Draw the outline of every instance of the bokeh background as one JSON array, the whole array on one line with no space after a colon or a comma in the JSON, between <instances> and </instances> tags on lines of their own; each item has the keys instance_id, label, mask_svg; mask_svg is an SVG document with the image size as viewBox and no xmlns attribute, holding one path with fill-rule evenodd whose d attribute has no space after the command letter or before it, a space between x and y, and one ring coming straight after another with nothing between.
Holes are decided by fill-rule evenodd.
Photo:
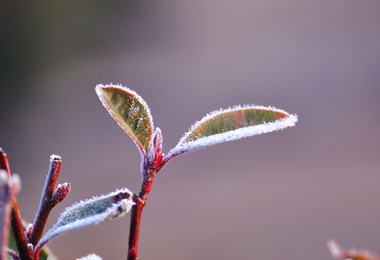
<instances>
[{"instance_id":1,"label":"bokeh background","mask_svg":"<svg viewBox=\"0 0 380 260\"><path fill-rule=\"evenodd\" d=\"M199 1L70 1L61 2L35 1L1 1L0 9L0 144L8 153L12 171L21 174L23 186L19 199L22 216L29 221L33 220L48 167L49 156L53 153L63 156L63 165L60 182L69 181L73 187L69 197L52 212L48 228L63 209L76 201L109 192L125 186L137 193L140 185L139 155L135 146L102 107L94 91L95 84L120 83L137 91L149 103L156 125L163 130L165 153L174 146L191 124L213 110L238 104L272 105L299 115L299 123L293 128L213 147L175 159L159 173L143 215L139 259L307 259L312 260L331 259L325 243L333 237L344 247L354 246L380 253L380 136L380 1L326 0L317 1L281 0L251 1L244 0L230 1L203 0ZM129 224L129 216L67 234L52 241L49 246L60 259L75 259L93 252L107 259L125 259Z\"/></svg>"}]
</instances>

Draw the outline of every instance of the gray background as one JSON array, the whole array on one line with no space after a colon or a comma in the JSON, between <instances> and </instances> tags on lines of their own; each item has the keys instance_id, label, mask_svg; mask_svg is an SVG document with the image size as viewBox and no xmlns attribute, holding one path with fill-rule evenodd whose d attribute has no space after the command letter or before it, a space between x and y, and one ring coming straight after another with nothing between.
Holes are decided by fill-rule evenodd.
<instances>
[{"instance_id":1,"label":"gray background","mask_svg":"<svg viewBox=\"0 0 380 260\"><path fill-rule=\"evenodd\" d=\"M33 219L46 173L50 154L55 153L64 157L60 182L68 181L73 185L69 197L53 211L48 228L65 207L76 201L109 192L125 186L137 193L140 185L139 154L133 143L116 124L101 105L94 91L95 84L120 83L137 91L150 106L155 122L163 131L165 153L174 146L191 124L212 110L239 104L273 105L300 116L296 127L223 145L219 145L175 159L159 173L143 215L139 259L332 259L326 247L327 240L333 238L346 247L354 246L380 253L379 159L380 95L380 1L292 1L273 0L259 1L148 1L108 1L25 2L5 1L0 4L0 144L9 154L12 172L21 174L23 186L19 199L22 216L29 221ZM51 248L60 259L75 259L93 252L107 259L125 259L129 222L128 217L66 234L50 243Z\"/></svg>"}]
</instances>

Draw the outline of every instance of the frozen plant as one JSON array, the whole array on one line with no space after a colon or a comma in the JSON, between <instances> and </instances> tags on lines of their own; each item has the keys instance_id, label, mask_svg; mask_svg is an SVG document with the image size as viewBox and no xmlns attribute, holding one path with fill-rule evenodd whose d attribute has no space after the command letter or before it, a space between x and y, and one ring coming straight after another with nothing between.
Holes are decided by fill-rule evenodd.
<instances>
[{"instance_id":1,"label":"frozen plant","mask_svg":"<svg viewBox=\"0 0 380 260\"><path fill-rule=\"evenodd\" d=\"M156 175L170 160L177 156L216 144L240 139L289 127L294 126L297 121L297 116L276 108L250 105L242 106L237 106L222 110L211 112L202 119L194 124L190 129L180 140L177 145L166 154L162 153L162 144L163 140L160 128L154 128L153 121L150 111L145 101L135 92L128 88L113 84L109 85L100 85L96 86L96 92L104 106L118 124L135 143L141 155L141 165L142 183L138 195L133 195L134 206L132 206L127 260L136 260L138 256L138 246L141 214L146 203Z\"/></svg>"},{"instance_id":2,"label":"frozen plant","mask_svg":"<svg viewBox=\"0 0 380 260\"><path fill-rule=\"evenodd\" d=\"M46 179L37 213L34 222L29 224L23 224L19 211L16 197L20 188L20 181L17 175L11 175L7 156L4 151L0 148L0 205L1 249L0 260L5 259L7 254L12 260L33 260L55 259L53 255L46 249L45 244L54 238L69 231L100 223L104 221L120 217L131 209L131 217L127 259L136 260L138 256L138 246L141 215L152 187L156 174L172 159L180 155L216 144L261 134L294 126L297 121L297 116L276 108L250 105L233 107L212 112L196 123L189 130L180 140L177 145L166 154L162 153L162 134L160 128L154 128L152 116L146 102L135 92L125 87L117 85L98 85L95 89L99 98L110 114L136 145L141 155L141 164L142 184L138 194L134 194L124 187L108 194L78 202L64 210L53 227L43 235L45 224L51 210L67 196L71 188L69 183L58 184L58 178L62 162L60 157L56 155L51 156L49 169ZM15 246L13 250L8 247L8 234L11 226ZM79 259L86 260L100 260L99 256L92 254Z\"/></svg>"}]
</instances>

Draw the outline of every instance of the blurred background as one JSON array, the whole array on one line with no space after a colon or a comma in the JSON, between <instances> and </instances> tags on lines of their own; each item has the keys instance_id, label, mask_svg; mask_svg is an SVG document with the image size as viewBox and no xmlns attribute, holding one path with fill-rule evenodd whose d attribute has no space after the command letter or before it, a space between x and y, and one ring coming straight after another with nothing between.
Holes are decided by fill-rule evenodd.
<instances>
[{"instance_id":1,"label":"blurred background","mask_svg":"<svg viewBox=\"0 0 380 260\"><path fill-rule=\"evenodd\" d=\"M103 108L94 91L96 84L119 83L137 91L151 108L155 124L162 129L164 137L164 152L168 152L193 123L212 110L239 104L271 105L299 115L299 121L294 128L212 147L175 159L159 173L143 215L139 259L310 259L332 259L325 244L330 238L336 239L344 248L354 246L380 253L380 149L380 28L380 1L301 1L297 0L237 1L204 0L200 1L69 1L64 2L4 1L0 3L0 145L8 153L12 171L21 174L23 187L19 197L20 210L25 219L32 223L37 208L51 153L60 154L64 161L59 182L71 182L72 190L67 199L53 210L47 228L51 226L61 211L76 201L127 187L137 194L140 184L140 156L135 146ZM69 233L53 240L49 245L59 259L75 259L93 252L107 259L122 259L126 257L129 221L127 217Z\"/></svg>"}]
</instances>

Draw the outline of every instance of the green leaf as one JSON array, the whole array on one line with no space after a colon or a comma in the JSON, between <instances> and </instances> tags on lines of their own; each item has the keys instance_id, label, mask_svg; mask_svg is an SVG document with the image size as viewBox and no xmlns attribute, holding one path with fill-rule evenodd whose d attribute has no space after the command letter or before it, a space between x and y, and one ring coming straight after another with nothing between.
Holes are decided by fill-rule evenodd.
<instances>
[{"instance_id":1,"label":"green leaf","mask_svg":"<svg viewBox=\"0 0 380 260\"><path fill-rule=\"evenodd\" d=\"M102 103L121 128L130 136L137 146L142 154L146 154L146 152L150 146L152 139L154 129L153 122L150 111L145 101L134 91L119 85L97 85L95 89L98 96Z\"/></svg>"},{"instance_id":2,"label":"green leaf","mask_svg":"<svg viewBox=\"0 0 380 260\"><path fill-rule=\"evenodd\" d=\"M260 134L283 129L287 127L294 126L297 121L297 115L292 115L282 110L271 107L255 106L237 106L237 107L216 111L209 114L199 121L194 124L188 132L184 135L175 148L172 149L165 157L165 162L178 155L196 150L219 143L231 141Z\"/></svg>"}]
</instances>

